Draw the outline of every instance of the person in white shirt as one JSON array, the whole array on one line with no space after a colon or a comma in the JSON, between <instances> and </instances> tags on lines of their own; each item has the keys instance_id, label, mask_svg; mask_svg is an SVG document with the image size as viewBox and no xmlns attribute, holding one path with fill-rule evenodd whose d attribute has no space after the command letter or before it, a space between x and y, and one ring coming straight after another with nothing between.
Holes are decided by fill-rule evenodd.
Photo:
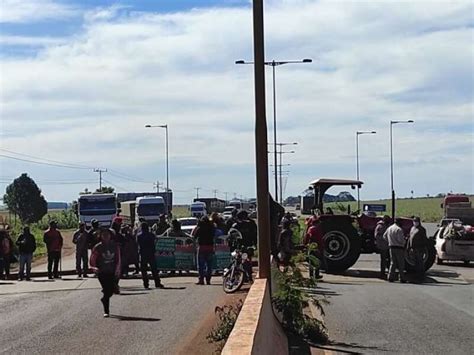
<instances>
[{"instance_id":1,"label":"person in white shirt","mask_svg":"<svg viewBox=\"0 0 474 355\"><path fill-rule=\"evenodd\" d=\"M391 262L389 270L388 279L389 282L394 282L396 278L396 270L398 269L401 284L406 282L404 271L405 271L405 249L406 239L403 231L401 227L401 219L396 217L395 223L388 228L383 235L383 239L385 239L388 243L390 254Z\"/></svg>"}]
</instances>

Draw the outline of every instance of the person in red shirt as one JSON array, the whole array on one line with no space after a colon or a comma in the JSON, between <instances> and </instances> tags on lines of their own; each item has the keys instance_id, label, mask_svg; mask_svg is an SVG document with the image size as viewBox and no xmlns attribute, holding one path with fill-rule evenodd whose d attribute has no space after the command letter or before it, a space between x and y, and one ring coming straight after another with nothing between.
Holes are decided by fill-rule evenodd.
<instances>
[{"instance_id":1,"label":"person in red shirt","mask_svg":"<svg viewBox=\"0 0 474 355\"><path fill-rule=\"evenodd\" d=\"M319 260L320 264L318 268L314 268L310 266L310 276L318 278L322 278L319 273L321 269L327 270L326 262L324 254L324 233L321 222L318 218L312 218L311 225L308 229L304 239L304 244L308 245L312 243L317 243L317 250L312 251L312 255L316 256Z\"/></svg>"},{"instance_id":2,"label":"person in red shirt","mask_svg":"<svg viewBox=\"0 0 474 355\"><path fill-rule=\"evenodd\" d=\"M120 249L117 242L112 239L113 234L112 230L105 228L101 228L99 234L100 242L93 247L90 259L90 264L91 268L97 275L102 288L103 297L101 299L104 310L104 317L109 317L110 313L110 298L113 296L116 280L120 275L121 268Z\"/></svg>"},{"instance_id":3,"label":"person in red shirt","mask_svg":"<svg viewBox=\"0 0 474 355\"><path fill-rule=\"evenodd\" d=\"M54 220L49 223L50 227L44 234L43 240L47 248L48 262L48 278L51 279L60 277L59 272L59 264L61 257L61 252L63 244L63 238L61 234L57 228L57 224Z\"/></svg>"}]
</instances>

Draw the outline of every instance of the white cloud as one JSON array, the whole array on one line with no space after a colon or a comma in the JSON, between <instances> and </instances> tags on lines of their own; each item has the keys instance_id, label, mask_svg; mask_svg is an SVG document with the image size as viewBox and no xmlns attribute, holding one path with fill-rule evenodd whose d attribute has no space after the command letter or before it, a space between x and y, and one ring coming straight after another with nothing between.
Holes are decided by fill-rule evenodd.
<instances>
[{"instance_id":1,"label":"white cloud","mask_svg":"<svg viewBox=\"0 0 474 355\"><path fill-rule=\"evenodd\" d=\"M30 36L18 36L4 35L0 35L0 45L13 46L48 46L62 44L68 40L65 38L46 37Z\"/></svg>"},{"instance_id":2,"label":"white cloud","mask_svg":"<svg viewBox=\"0 0 474 355\"><path fill-rule=\"evenodd\" d=\"M0 23L28 23L52 19L62 19L77 15L77 9L71 6L56 2L52 0L2 0L0 8Z\"/></svg>"},{"instance_id":3,"label":"white cloud","mask_svg":"<svg viewBox=\"0 0 474 355\"><path fill-rule=\"evenodd\" d=\"M249 8L216 8L168 14L122 12L120 7L111 7L88 13L83 31L62 44L50 44L34 58L3 58L1 64L1 125L9 128L2 145L11 149L61 160L93 163L148 175L147 180L156 179L151 169L135 171L138 167L162 164L164 132L142 128L147 123L169 123L173 187L184 190L201 185L215 187L224 192L237 185L243 195L254 195L254 175L246 168L254 162L253 123L253 67L233 65L236 59L252 59L252 17ZM268 59L298 59L308 57L315 59L313 64L281 66L277 70L278 120L280 141L298 141L297 154L284 158L293 165L287 192L299 193L313 177L321 176L350 177L354 175L354 132L363 129L378 130L378 135L361 141L361 160L364 164L365 197L383 197L387 195L388 123L390 119L415 119L416 125L396 129L396 158L401 192L408 191L416 184L431 193L454 189L473 192L472 149L452 145L455 141L472 139L473 117L472 27L466 25L472 18L472 6L469 2L406 3L389 2L382 4L299 0L296 6L294 1L273 1L266 8L266 52ZM269 134L271 130L271 72L267 70ZM186 177L184 164L202 167L198 173ZM182 198L189 199L192 192Z\"/></svg>"}]
</instances>

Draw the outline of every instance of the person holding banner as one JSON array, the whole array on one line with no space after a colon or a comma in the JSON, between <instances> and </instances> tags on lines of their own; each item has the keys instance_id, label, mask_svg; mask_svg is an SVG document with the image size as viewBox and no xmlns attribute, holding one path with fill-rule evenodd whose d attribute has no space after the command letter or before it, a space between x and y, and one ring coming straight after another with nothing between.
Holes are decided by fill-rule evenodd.
<instances>
[{"instance_id":1,"label":"person holding banner","mask_svg":"<svg viewBox=\"0 0 474 355\"><path fill-rule=\"evenodd\" d=\"M215 228L212 222L208 218L207 216L203 216L196 227L194 236L198 245L197 255L198 263L199 279L196 285L204 285L204 279L207 285L211 285L212 269L212 264L214 253L214 242Z\"/></svg>"}]
</instances>

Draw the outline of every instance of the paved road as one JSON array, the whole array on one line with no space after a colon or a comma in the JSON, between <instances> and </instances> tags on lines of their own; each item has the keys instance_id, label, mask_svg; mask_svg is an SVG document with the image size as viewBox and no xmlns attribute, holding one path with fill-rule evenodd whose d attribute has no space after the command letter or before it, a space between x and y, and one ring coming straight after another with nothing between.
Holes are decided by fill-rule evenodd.
<instances>
[{"instance_id":1,"label":"paved road","mask_svg":"<svg viewBox=\"0 0 474 355\"><path fill-rule=\"evenodd\" d=\"M194 286L195 278L187 277L163 279L166 289L162 290L155 289L143 290L140 280L121 280L122 294L111 298L111 318L107 319L102 318L101 296L98 281L94 279L84 280L77 280L72 276L65 279L51 282L45 279L39 279L33 282L3 282L0 286L0 353L33 353L37 354L76 353L97 353L104 354L123 353L132 354L136 353L173 354L199 324L202 318L214 309L223 297L222 287L217 277L213 286Z\"/></svg>"},{"instance_id":2,"label":"paved road","mask_svg":"<svg viewBox=\"0 0 474 355\"><path fill-rule=\"evenodd\" d=\"M461 264L435 266L428 272L425 284L419 285L411 284L389 283L377 278L378 259L376 255L363 255L352 269L346 272L346 276L324 275L324 282L320 283L317 292L326 295L331 303L326 306L326 322L335 343L330 349L353 353L453 354L472 354L474 347L474 338L471 333L474 328L474 266L466 267Z\"/></svg>"}]
</instances>

